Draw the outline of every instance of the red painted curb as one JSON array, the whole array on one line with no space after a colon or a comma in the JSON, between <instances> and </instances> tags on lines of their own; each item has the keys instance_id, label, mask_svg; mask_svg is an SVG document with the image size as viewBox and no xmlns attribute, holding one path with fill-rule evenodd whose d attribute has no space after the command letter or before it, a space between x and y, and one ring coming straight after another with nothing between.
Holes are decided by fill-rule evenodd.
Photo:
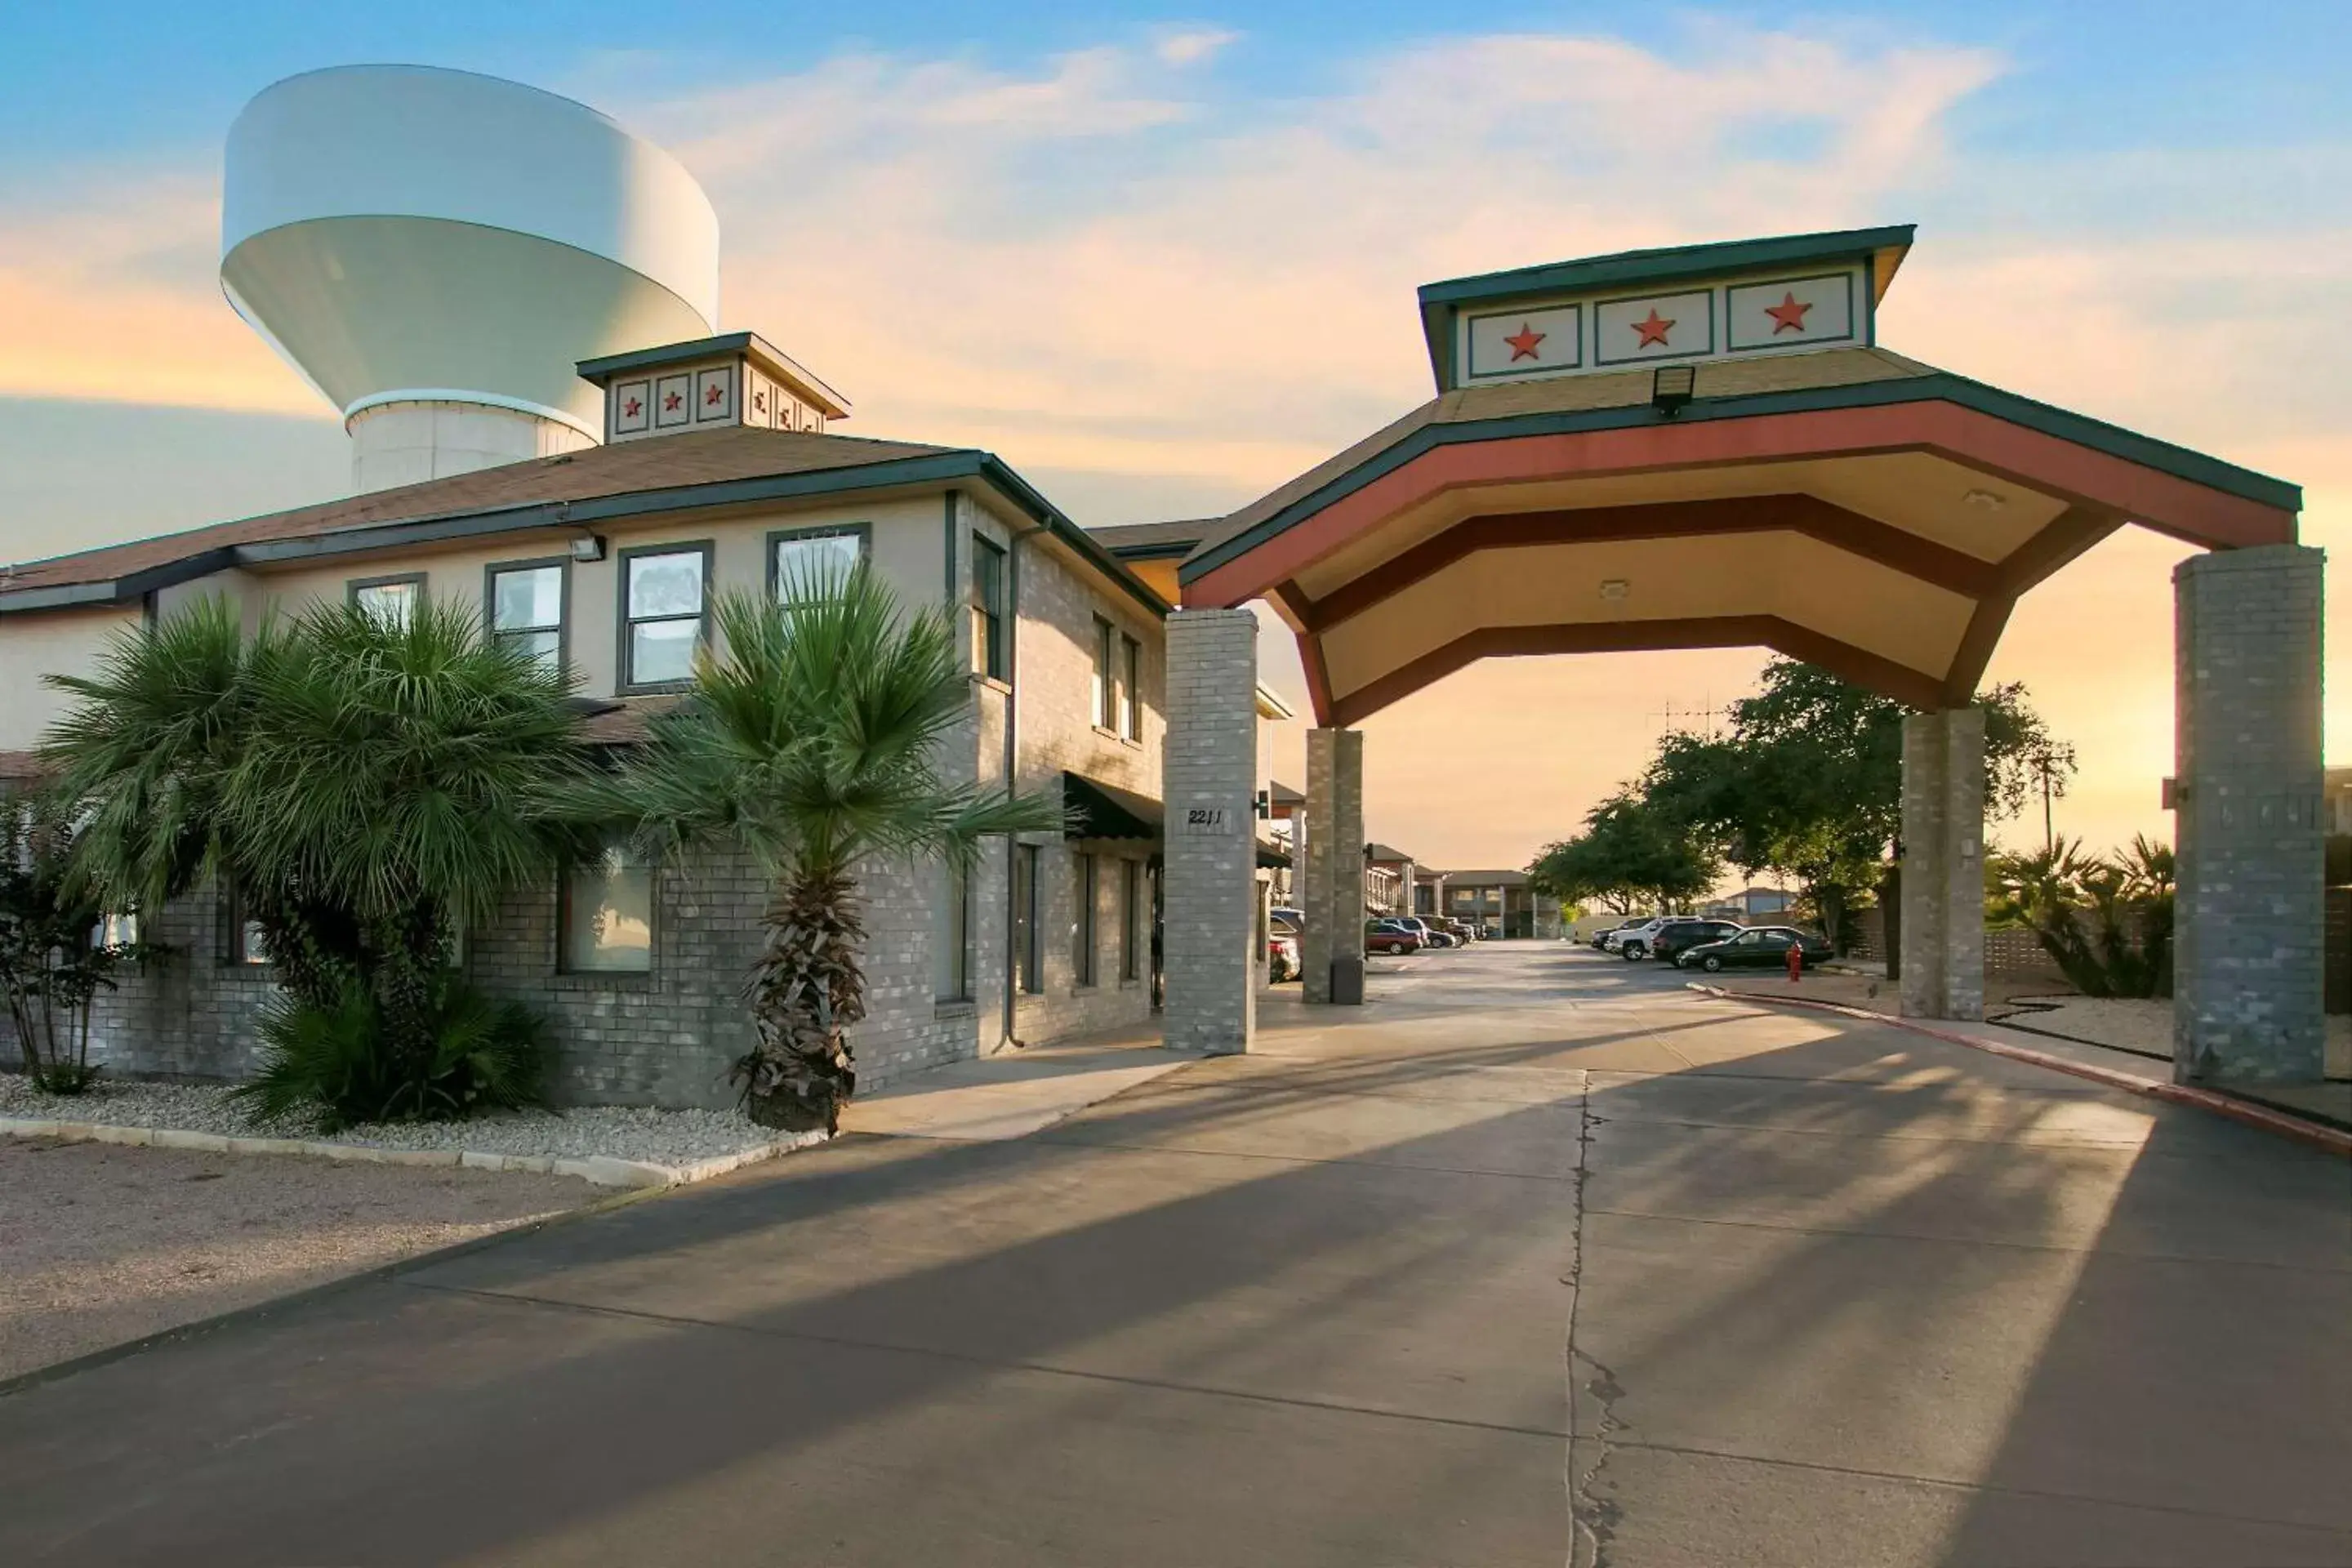
<instances>
[{"instance_id":1,"label":"red painted curb","mask_svg":"<svg viewBox=\"0 0 2352 1568\"><path fill-rule=\"evenodd\" d=\"M2339 1157L2352 1158L2352 1133L2208 1089L2143 1078L2110 1068L2001 1042L1976 1038L1898 1016L1813 998L1741 992L1690 982L1688 989L1719 998L1811 1008L1902 1028L1914 1033L2162 1100L2198 1108L2301 1142Z\"/></svg>"}]
</instances>

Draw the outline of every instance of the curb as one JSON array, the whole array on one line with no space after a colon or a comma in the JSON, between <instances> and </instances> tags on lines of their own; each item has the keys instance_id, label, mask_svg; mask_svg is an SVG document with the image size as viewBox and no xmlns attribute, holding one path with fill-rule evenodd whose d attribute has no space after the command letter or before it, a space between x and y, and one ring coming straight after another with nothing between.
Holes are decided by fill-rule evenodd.
<instances>
[{"instance_id":1,"label":"curb","mask_svg":"<svg viewBox=\"0 0 2352 1568\"><path fill-rule=\"evenodd\" d=\"M406 1150L333 1142L213 1134L184 1130L22 1118L0 1118L0 1136L55 1139L62 1142L93 1142L236 1154L302 1155L347 1163L470 1169L573 1177L604 1187L656 1189L693 1184L827 1141L831 1134L814 1131L791 1135L732 1152L674 1165L600 1155L579 1158L446 1150Z\"/></svg>"},{"instance_id":2,"label":"curb","mask_svg":"<svg viewBox=\"0 0 2352 1568\"><path fill-rule=\"evenodd\" d=\"M2130 1093L2200 1109L2297 1141L2338 1157L2352 1159L2352 1133L2210 1089L2138 1077L2120 1070L2020 1047L1928 1026L1915 1020L1816 999L1732 991L1687 981L1687 989L1721 999L1812 1009L1905 1029L1910 1032L2085 1079Z\"/></svg>"}]
</instances>

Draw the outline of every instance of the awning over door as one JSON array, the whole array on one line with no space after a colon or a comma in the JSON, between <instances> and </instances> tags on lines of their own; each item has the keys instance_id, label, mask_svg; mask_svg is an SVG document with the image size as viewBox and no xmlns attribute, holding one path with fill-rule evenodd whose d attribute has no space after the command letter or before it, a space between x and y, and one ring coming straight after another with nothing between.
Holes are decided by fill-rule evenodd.
<instances>
[{"instance_id":1,"label":"awning over door","mask_svg":"<svg viewBox=\"0 0 2352 1568\"><path fill-rule=\"evenodd\" d=\"M1064 801L1072 816L1065 837L1075 839L1134 840L1158 842L1163 837L1164 808L1162 801L1097 781L1066 770L1063 774ZM1255 864L1262 868L1280 868L1291 865L1290 857L1277 847L1258 839L1255 843Z\"/></svg>"}]
</instances>

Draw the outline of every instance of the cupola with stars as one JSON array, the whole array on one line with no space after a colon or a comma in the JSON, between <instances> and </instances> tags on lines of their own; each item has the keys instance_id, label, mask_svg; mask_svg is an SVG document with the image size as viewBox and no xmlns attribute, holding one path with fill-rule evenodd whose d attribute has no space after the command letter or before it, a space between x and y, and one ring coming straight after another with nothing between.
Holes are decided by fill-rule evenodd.
<instances>
[{"instance_id":1,"label":"cupola with stars","mask_svg":"<svg viewBox=\"0 0 2352 1568\"><path fill-rule=\"evenodd\" d=\"M1912 240L1911 225L1618 253L1433 283L1419 291L1433 374L1441 393L1479 384L1628 371L1647 363L1704 361L1851 347L1873 342L1875 310Z\"/></svg>"},{"instance_id":2,"label":"cupola with stars","mask_svg":"<svg viewBox=\"0 0 2352 1568\"><path fill-rule=\"evenodd\" d=\"M850 406L839 395L758 335L746 331L671 344L580 363L578 375L604 389L604 439L615 443L664 435L734 426L822 434L830 421L846 416Z\"/></svg>"}]
</instances>

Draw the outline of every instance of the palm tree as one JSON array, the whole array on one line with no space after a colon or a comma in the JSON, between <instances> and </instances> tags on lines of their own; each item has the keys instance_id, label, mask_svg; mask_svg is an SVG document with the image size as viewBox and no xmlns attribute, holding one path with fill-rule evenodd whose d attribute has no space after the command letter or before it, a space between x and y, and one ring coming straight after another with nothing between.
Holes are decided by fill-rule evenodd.
<instances>
[{"instance_id":1,"label":"palm tree","mask_svg":"<svg viewBox=\"0 0 2352 1568\"><path fill-rule=\"evenodd\" d=\"M269 618L248 638L232 605L215 597L115 640L91 676L47 678L79 700L44 741L59 794L85 815L73 851L73 877L109 908L153 910L215 874L234 884L245 916L258 925L281 984L307 1005L331 1010L356 989L373 999L395 1057L428 1051L429 1018L459 930L489 914L501 892L551 879L572 835L564 814L576 797L587 755L566 675L538 664L527 651L486 637L469 611L424 601L399 625L346 605L319 605L287 624Z\"/></svg>"},{"instance_id":2,"label":"palm tree","mask_svg":"<svg viewBox=\"0 0 2352 1568\"><path fill-rule=\"evenodd\" d=\"M713 608L722 649L698 654L688 698L653 721L647 739L597 794L608 814L629 823L641 847L674 858L698 849L733 848L749 855L773 889L762 919L764 947L745 986L759 1041L733 1068L748 1114L766 1126L833 1128L856 1083L846 1031L865 1016L857 872L870 858L970 866L984 836L1062 827L1063 812L1050 797L950 780L941 767L940 742L970 713L970 687L946 614L935 607L906 613L887 585L862 564L846 574L821 569L789 575L777 600L736 591L719 595Z\"/></svg>"}]
</instances>

